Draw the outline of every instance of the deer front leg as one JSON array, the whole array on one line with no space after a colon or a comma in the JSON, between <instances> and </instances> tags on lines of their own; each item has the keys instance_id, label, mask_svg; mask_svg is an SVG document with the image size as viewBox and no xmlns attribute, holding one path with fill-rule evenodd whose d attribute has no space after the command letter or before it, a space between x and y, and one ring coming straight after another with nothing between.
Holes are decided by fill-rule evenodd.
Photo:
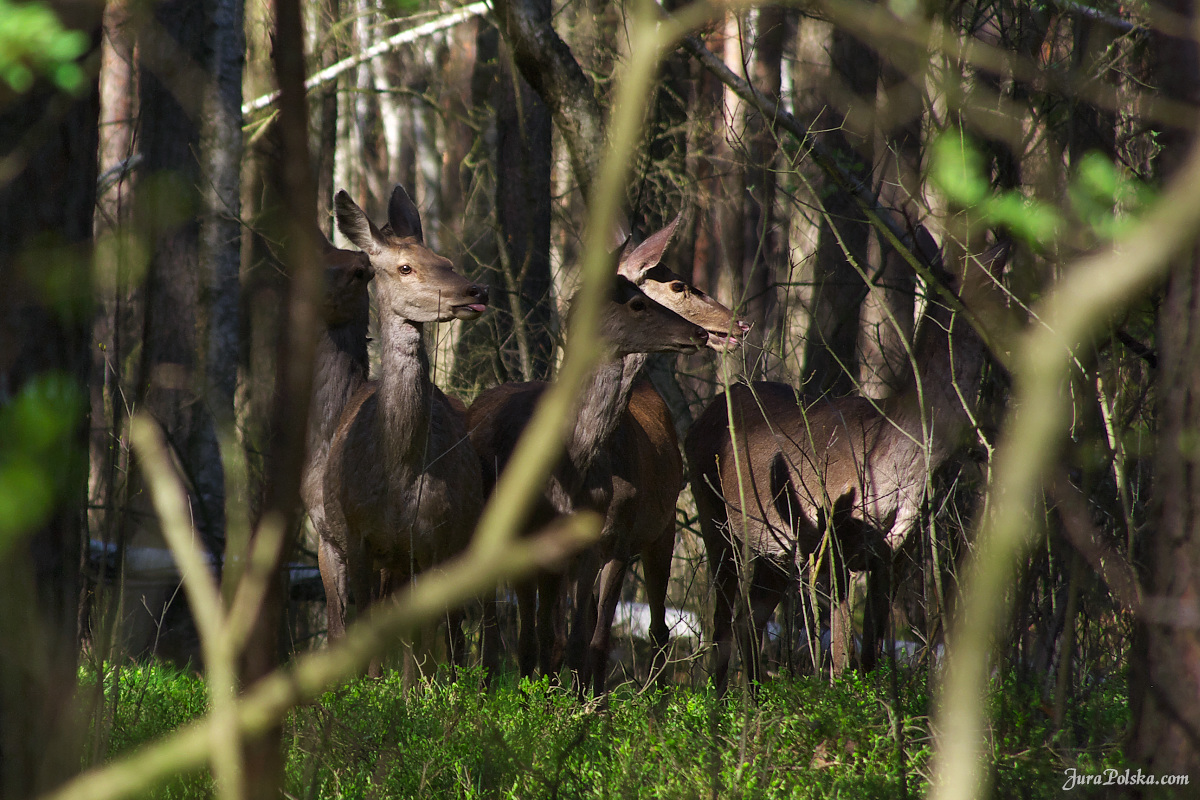
<instances>
[{"instance_id":1,"label":"deer front leg","mask_svg":"<svg viewBox=\"0 0 1200 800\"><path fill-rule=\"evenodd\" d=\"M675 538L675 523L673 515L664 532L642 552L643 573L646 585L647 602L650 608L650 634L653 651L650 676L660 688L664 684L669 636L669 629L666 623L666 598L670 577Z\"/></svg>"},{"instance_id":2,"label":"deer front leg","mask_svg":"<svg viewBox=\"0 0 1200 800\"><path fill-rule=\"evenodd\" d=\"M538 581L536 577L531 577L515 585L515 593L517 597L519 620L518 649L518 667L521 677L531 677L536 670L538 658L537 612L538 604Z\"/></svg>"},{"instance_id":3,"label":"deer front leg","mask_svg":"<svg viewBox=\"0 0 1200 800\"><path fill-rule=\"evenodd\" d=\"M628 559L616 558L607 563L601 572L596 626L589 647L586 667L582 685L590 688L594 696L600 697L605 690L608 668L611 629L622 586L628 567Z\"/></svg>"},{"instance_id":4,"label":"deer front leg","mask_svg":"<svg viewBox=\"0 0 1200 800\"><path fill-rule=\"evenodd\" d=\"M564 574L556 572L543 574L539 579L537 610L537 632L539 665L543 675L549 676L552 683L556 683L563 664L566 639L565 597L566 585L566 578Z\"/></svg>"}]
</instances>

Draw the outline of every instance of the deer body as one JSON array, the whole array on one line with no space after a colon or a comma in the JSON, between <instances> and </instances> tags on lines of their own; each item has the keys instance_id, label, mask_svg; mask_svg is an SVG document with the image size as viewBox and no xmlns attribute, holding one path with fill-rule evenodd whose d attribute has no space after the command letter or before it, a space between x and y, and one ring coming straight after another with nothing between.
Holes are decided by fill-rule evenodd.
<instances>
[{"instance_id":1,"label":"deer body","mask_svg":"<svg viewBox=\"0 0 1200 800\"><path fill-rule=\"evenodd\" d=\"M323 485L330 444L344 409L352 397L368 380L367 334L369 323L368 283L375 274L365 253L337 249L321 234L326 286L323 310L324 327L317 345L307 438L306 461L302 474L301 496L314 527L318 532L325 530Z\"/></svg>"},{"instance_id":2,"label":"deer body","mask_svg":"<svg viewBox=\"0 0 1200 800\"><path fill-rule=\"evenodd\" d=\"M970 422L986 347L966 321L933 298L914 350L915 369L902 392L879 403L860 397L822 400L804 407L791 387L769 381L731 387L727 403L732 410L737 451L730 437L726 396L718 396L698 419L685 444L716 596L714 617L715 683L719 692L725 691L733 623L738 627L740 646L752 680L758 681L761 636L769 616L828 534L832 547L820 578L844 590L846 569L870 570L876 586L885 578L892 552L904 542L917 522L930 475L953 452ZM734 617L737 593L737 560L744 551L749 555L749 616ZM877 604L867 612L863 666L873 667L874 645L886 609ZM985 258L985 272L1003 256L1001 250Z\"/></svg>"},{"instance_id":3,"label":"deer body","mask_svg":"<svg viewBox=\"0 0 1200 800\"><path fill-rule=\"evenodd\" d=\"M563 456L548 483L528 524L531 531L558 515L593 509L606 517L600 542L610 541L613 533L610 515L615 509L635 507L628 500L635 487L648 485L634 474L639 468L633 455L643 434L627 411L647 352L692 352L707 342L707 332L651 300L629 280L618 276L612 297L603 310L601 338L608 346L608 356L592 373L584 391L574 423L568 433ZM502 471L547 384L540 382L501 385L482 393L468 411L468 427L482 463L489 490ZM565 634L562 607L566 583L566 570L544 573L516 587L521 625L517 657L522 674L531 674L539 661L544 673L555 673L562 662ZM671 515L681 481L671 487Z\"/></svg>"},{"instance_id":4,"label":"deer body","mask_svg":"<svg viewBox=\"0 0 1200 800\"><path fill-rule=\"evenodd\" d=\"M329 595L340 605L340 618L330 622L330 637L343 635L348 589L352 592L361 612L372 600L372 576L381 568L395 586L403 585L412 575L430 569L466 547L483 505L478 461L468 441L461 416L430 382L428 358L422 336L425 322L476 318L486 308L487 291L454 272L449 262L424 246L416 207L398 186L389 205L389 226L380 232L343 191L335 198L339 229L370 257L375 268L380 321L381 361L379 381L362 387L347 405L331 444L323 492L328 532L322 541L322 573ZM457 617L451 621L451 654L457 660L464 654Z\"/></svg>"}]
</instances>

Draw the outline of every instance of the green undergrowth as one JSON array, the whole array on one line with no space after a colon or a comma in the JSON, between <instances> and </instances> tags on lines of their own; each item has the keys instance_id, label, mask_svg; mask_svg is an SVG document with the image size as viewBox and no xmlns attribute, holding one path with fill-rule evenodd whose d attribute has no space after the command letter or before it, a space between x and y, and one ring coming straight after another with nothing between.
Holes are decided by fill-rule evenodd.
<instances>
[{"instance_id":1,"label":"green undergrowth","mask_svg":"<svg viewBox=\"0 0 1200 800\"><path fill-rule=\"evenodd\" d=\"M485 691L478 673L468 673L456 683L438 680L404 693L398 677L356 680L291 713L285 724L286 796L298 798L914 798L925 795L930 752L929 701L923 679L902 670L894 683L886 670L869 676L850 676L832 683L809 677L770 681L755 703L740 694L719 701L710 691L676 688L653 694L618 686L606 706L578 703L571 692L540 681L513 682ZM1097 690L1073 705L1062 731L1054 732L1035 689L1006 679L992 697L994 797L1060 797L1067 767L1091 774L1122 765L1117 744L1127 717L1122 691ZM204 683L194 675L157 665L125 668L107 678L108 755L118 754L158 737L205 711ZM180 777L153 793L154 798L211 797L211 780L204 774Z\"/></svg>"}]
</instances>

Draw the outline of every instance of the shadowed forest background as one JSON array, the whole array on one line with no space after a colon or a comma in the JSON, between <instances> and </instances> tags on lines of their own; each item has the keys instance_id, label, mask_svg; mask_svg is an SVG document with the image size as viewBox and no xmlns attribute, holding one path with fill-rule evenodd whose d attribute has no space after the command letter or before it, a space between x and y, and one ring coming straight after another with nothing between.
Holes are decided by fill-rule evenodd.
<instances>
[{"instance_id":1,"label":"shadowed forest background","mask_svg":"<svg viewBox=\"0 0 1200 800\"><path fill-rule=\"evenodd\" d=\"M982 751L1004 737L983 721L1019 695L1063 753L1091 753L1095 720L1078 712L1102 698L1128 702L1102 738L1135 770L1200 778L1198 392L1200 388L1200 202L1195 139L1200 72L1196 8L1189 2L978 2L622 3L504 0L460 6L411 0L232 0L0 4L0 565L0 790L5 798L38 796L103 763L97 708L116 703L112 665L155 659L212 672L215 652L260 716L240 716L236 698L206 706L238 753L221 755L218 734L200 752L224 797L279 796L279 718L350 677L397 640L353 645L343 662L298 659L326 646L316 538L298 502L319 282L316 254L303 244L313 224L346 249L331 210L339 189L381 224L398 183L419 207L425 242L492 295L480 320L427 326L433 383L469 406L481 391L509 381L555 380L563 363L567 303L581 283L603 170L628 165L619 217L636 242L683 216L661 263L750 323L739 350L651 357L645 372L668 406L681 443L708 406L737 383L784 383L801 405L858 397L888 418L898 397L958 397L969 421L922 476L920 514L888 560L892 594L881 663L922 699L936 742L919 744L920 786L938 797L974 796L1002 778ZM798 581L768 628L764 677L815 676L841 693L868 615L866 574L854 571L844 611L819 581ZM679 498L670 590L668 685L703 691L712 677L714 594L691 473ZM216 609L246 611L227 650L215 649L180 582L182 564L135 448L139 418L162 429L162 472L178 476L203 567L217 577ZM608 155L622 84L660 14L692 25L666 44L643 96L635 147ZM622 594L610 685L645 685L652 650L637 621L647 599L637 565ZM978 379L962 389L921 357L919 331L937 326L981 342ZM499 573L503 675L515 676L516 620ZM408 620L439 613L437 588L412 593ZM990 274L976 266L998 244L1007 255ZM482 636L474 608L468 645L477 664ZM377 377L380 335L373 315L368 349ZM221 782L224 756L238 762L236 786ZM744 653L734 658L734 686L747 684ZM239 600L241 574L263 602ZM935 313L943 305L960 315L952 328ZM896 701L880 683L856 687Z\"/></svg>"}]
</instances>

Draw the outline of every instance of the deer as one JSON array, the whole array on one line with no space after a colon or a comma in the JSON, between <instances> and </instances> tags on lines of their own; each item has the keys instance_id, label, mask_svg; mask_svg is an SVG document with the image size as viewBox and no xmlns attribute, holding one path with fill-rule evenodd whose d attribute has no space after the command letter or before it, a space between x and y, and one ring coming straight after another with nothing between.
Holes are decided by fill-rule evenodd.
<instances>
[{"instance_id":1,"label":"deer","mask_svg":"<svg viewBox=\"0 0 1200 800\"><path fill-rule=\"evenodd\" d=\"M374 276L374 270L366 253L337 248L317 229L325 268L325 292L322 309L323 328L317 346L307 434L306 460L302 472L301 497L312 524L318 535L318 562L328 559L326 551L327 532L324 507L324 482L330 444L346 405L359 389L367 384L369 375L367 336L369 321L368 283ZM341 614L335 593L327 605L327 614L330 621Z\"/></svg>"},{"instance_id":2,"label":"deer","mask_svg":"<svg viewBox=\"0 0 1200 800\"><path fill-rule=\"evenodd\" d=\"M650 673L659 683L664 672L669 633L666 623L666 598L676 537L675 511L678 495L686 483L675 426L668 406L648 380L642 379L634 387L626 414L634 445L629 484L611 505L601 539L579 564L576 591L576 613L568 644L567 662L576 674L580 691L590 690L595 697L605 693L611 644L611 629L626 574L635 558L641 561L650 620L652 655ZM750 325L736 318L731 310L692 285L660 262L682 218L682 212L662 229L651 234L636 248L630 239L618 244L618 273L631 280L653 300L708 331L707 348L719 353L735 351Z\"/></svg>"},{"instance_id":3,"label":"deer","mask_svg":"<svg viewBox=\"0 0 1200 800\"><path fill-rule=\"evenodd\" d=\"M360 388L346 405L330 444L324 483L325 530L321 542L321 568L330 608L329 636L333 641L344 636L348 601L353 596L360 615L372 601L372 579L382 573L384 586L401 586L418 573L430 570L466 548L483 507L479 461L471 446L461 414L433 384L422 330L427 323L477 318L487 309L488 289L456 273L451 262L425 246L419 212L405 190L397 184L387 207L388 223L381 231L343 190L335 196L335 214L340 231L366 254L374 268L380 328L381 358L379 379ZM450 612L447 643L452 663L459 667L466 656L460 609Z\"/></svg>"},{"instance_id":4,"label":"deer","mask_svg":"<svg viewBox=\"0 0 1200 800\"><path fill-rule=\"evenodd\" d=\"M625 499L641 487L663 489L656 499L660 514L668 513L673 524L675 499L682 485L682 464L674 441L669 448L653 442L629 412L634 396L645 399L652 390L634 388L648 352L693 353L708 343L708 331L654 301L624 274L618 274L602 311L601 337L606 353L587 380L573 425L567 434L565 450L527 524L527 530L537 530L558 516L589 508L605 516L600 541L611 538L615 529L613 514L632 514L639 505ZM546 386L546 382L505 383L482 392L468 409L467 424L483 467L485 488L490 492L507 463ZM543 674L556 675L562 664L566 640L563 610L569 568L544 572L516 585L519 618L518 665L522 675L531 675L539 665ZM641 263L646 272L656 266L671 235L656 235L620 255L624 273L633 274L631 264ZM638 456L648 448L657 449L669 464L673 451L676 474L641 475ZM634 523L632 519L618 523L626 530ZM661 522L654 529L656 535L665 530ZM662 412L666 404L654 393ZM668 413L665 429L673 430ZM669 575L669 550L665 573Z\"/></svg>"},{"instance_id":5,"label":"deer","mask_svg":"<svg viewBox=\"0 0 1200 800\"><path fill-rule=\"evenodd\" d=\"M769 617L824 543L828 545L821 574L807 577L830 581L835 592L844 591L847 570L868 571L869 594L861 667L874 668L879 636L887 613L891 557L917 526L930 475L950 457L970 428L987 348L971 325L942 300L932 295L912 352L912 369L901 389L883 402L856 396L803 403L792 386L766 381L735 385L708 405L686 436L685 449L714 588L714 685L719 695L726 692L734 626L753 692L761 677L762 636ZM968 258L961 296L965 304L986 289L1007 258L1007 245L1002 243L976 258ZM738 588L738 564L745 552L749 608L735 611ZM929 234L921 231L925 259L940 269L940 258ZM737 445L730 436L729 408Z\"/></svg>"}]
</instances>

